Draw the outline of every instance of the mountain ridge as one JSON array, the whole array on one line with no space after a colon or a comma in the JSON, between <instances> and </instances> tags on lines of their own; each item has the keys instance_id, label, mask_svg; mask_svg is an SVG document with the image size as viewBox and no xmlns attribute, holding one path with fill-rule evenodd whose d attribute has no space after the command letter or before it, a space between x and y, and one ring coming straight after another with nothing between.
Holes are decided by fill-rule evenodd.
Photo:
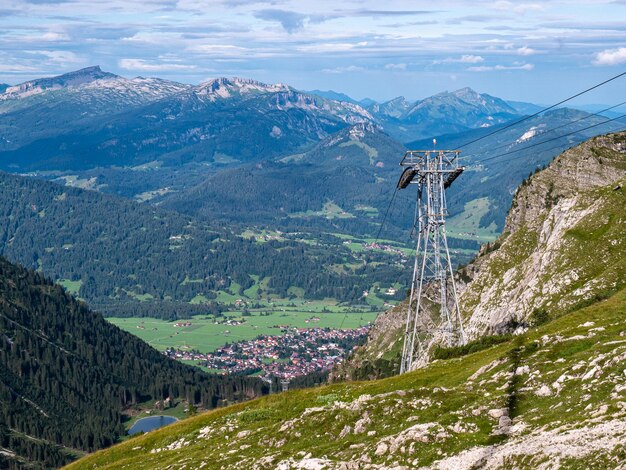
<instances>
[{"instance_id":1,"label":"mountain ridge","mask_svg":"<svg viewBox=\"0 0 626 470\"><path fill-rule=\"evenodd\" d=\"M372 116L363 108L351 103L334 101L300 92L286 85L267 85L253 80L218 78L197 86L185 85L158 79L126 78L115 76L100 80L93 80L71 87L52 89L18 99L11 99L11 94L4 93L0 105L5 133L0 140L0 167L14 171L86 169L101 166L134 166L155 161L166 165L179 166L189 162L215 163L221 161L241 162L262 160L312 145L329 134L349 125L372 120ZM57 77L47 81L65 80Z\"/></svg>"},{"instance_id":2,"label":"mountain ridge","mask_svg":"<svg viewBox=\"0 0 626 470\"><path fill-rule=\"evenodd\" d=\"M102 71L100 67L96 65L74 71L57 76L32 80L28 81L12 86L8 86L2 93L6 96L0 96L0 99L13 98L22 98L53 90L69 87L74 87L97 80L120 78L117 75L107 72Z\"/></svg>"}]
</instances>

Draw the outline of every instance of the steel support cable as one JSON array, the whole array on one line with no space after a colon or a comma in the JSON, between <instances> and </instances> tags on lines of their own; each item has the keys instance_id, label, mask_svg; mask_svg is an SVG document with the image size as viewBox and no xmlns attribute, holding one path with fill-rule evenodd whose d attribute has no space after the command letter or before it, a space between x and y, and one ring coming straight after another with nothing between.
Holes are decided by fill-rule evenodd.
<instances>
[{"instance_id":1,"label":"steel support cable","mask_svg":"<svg viewBox=\"0 0 626 470\"><path fill-rule=\"evenodd\" d=\"M607 124L614 121L625 118L626 114L624 114L617 117L603 121L603 122L588 126L568 133L562 134L553 138L541 141L528 146L513 150L483 159L474 161L473 163L482 163L493 160L498 158L516 153L522 151L526 150L560 139L583 131Z\"/></svg>"},{"instance_id":2,"label":"steel support cable","mask_svg":"<svg viewBox=\"0 0 626 470\"><path fill-rule=\"evenodd\" d=\"M524 117L497 129L487 134L472 140L460 146L457 146L457 149L463 148L482 140L495 134L510 128L518 124L533 118L545 112L555 108L562 104L572 100L617 79L625 75L626 75L626 71L625 71L580 92L532 114Z\"/></svg>"},{"instance_id":3,"label":"steel support cable","mask_svg":"<svg viewBox=\"0 0 626 470\"><path fill-rule=\"evenodd\" d=\"M565 151L588 140L586 137L579 140L572 144L571 144L569 148L562 151ZM622 126L621 128L619 127L610 131L612 133L626 131L626 126ZM543 150L544 152L546 151L550 151L556 149L557 149L563 146L563 144L559 144L557 145Z\"/></svg>"},{"instance_id":4,"label":"steel support cable","mask_svg":"<svg viewBox=\"0 0 626 470\"><path fill-rule=\"evenodd\" d=\"M540 132L537 136L532 136L535 137L544 136L549 133L562 128L591 118L595 116L600 116L605 112L617 108L626 104L626 100L618 104L604 109L592 114L588 114L580 118L573 120L561 125ZM494 151L512 145L511 143L507 143L502 145L495 147L489 149L489 151ZM459 156L459 160L472 158L471 154L466 156L460 157ZM601 116L608 119L610 119L605 116ZM482 152L483 154L487 152ZM478 154L474 156L481 155Z\"/></svg>"},{"instance_id":5,"label":"steel support cable","mask_svg":"<svg viewBox=\"0 0 626 470\"><path fill-rule=\"evenodd\" d=\"M391 198L386 210L382 221L380 226L376 237L374 243L375 244L377 243L380 237L383 228L388 216L389 212L397 194L398 190L398 188L396 187Z\"/></svg>"},{"instance_id":6,"label":"steel support cable","mask_svg":"<svg viewBox=\"0 0 626 470\"><path fill-rule=\"evenodd\" d=\"M397 194L398 189L396 186L393 193L386 210L382 221L378 231L377 235L373 244L377 244L381 234L383 228L385 224L390 210ZM346 312L341 322L339 329L342 329L345 321L347 317L348 312ZM362 320L362 313L361 318Z\"/></svg>"}]
</instances>

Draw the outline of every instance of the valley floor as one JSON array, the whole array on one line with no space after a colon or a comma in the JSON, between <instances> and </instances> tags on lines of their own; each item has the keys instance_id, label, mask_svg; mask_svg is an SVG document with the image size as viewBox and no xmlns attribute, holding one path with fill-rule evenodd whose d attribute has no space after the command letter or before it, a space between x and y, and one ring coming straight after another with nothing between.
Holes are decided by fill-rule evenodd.
<instances>
[{"instance_id":1,"label":"valley floor","mask_svg":"<svg viewBox=\"0 0 626 470\"><path fill-rule=\"evenodd\" d=\"M210 412L138 437L75 462L67 469L122 468L144 469L237 468L325 469L330 468L426 468L449 469L495 468L626 468L626 289L606 300L575 311L504 343L464 357L435 362L426 369L378 381L346 383L279 394Z\"/></svg>"}]
</instances>

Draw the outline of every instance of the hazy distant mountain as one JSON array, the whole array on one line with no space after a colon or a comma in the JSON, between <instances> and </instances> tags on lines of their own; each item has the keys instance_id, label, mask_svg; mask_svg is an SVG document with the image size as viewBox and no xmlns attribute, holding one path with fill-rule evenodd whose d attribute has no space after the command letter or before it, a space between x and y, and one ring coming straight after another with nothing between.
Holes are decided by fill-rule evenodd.
<instances>
[{"instance_id":1,"label":"hazy distant mountain","mask_svg":"<svg viewBox=\"0 0 626 470\"><path fill-rule=\"evenodd\" d=\"M470 129L490 126L508 121L517 116L519 112L509 105L505 101L487 94L480 94L469 88L464 88L453 92L444 92L413 103L409 102L403 97L398 97L385 103L372 105L367 108L381 123L386 132L397 139L404 142L421 138L430 137L445 133L461 132Z\"/></svg>"},{"instance_id":2,"label":"hazy distant mountain","mask_svg":"<svg viewBox=\"0 0 626 470\"><path fill-rule=\"evenodd\" d=\"M375 103L369 106L370 111L378 116L383 116L395 118L402 118L411 107L413 104L406 100L402 95L393 99L383 103Z\"/></svg>"},{"instance_id":3,"label":"hazy distant mountain","mask_svg":"<svg viewBox=\"0 0 626 470\"><path fill-rule=\"evenodd\" d=\"M62 75L49 78L44 78L32 80L14 86L10 86L4 90L4 94L3 99L12 98L24 98L52 90L64 88L74 87L97 80L106 79L119 78L118 76L101 70L99 66L92 66Z\"/></svg>"},{"instance_id":4,"label":"hazy distant mountain","mask_svg":"<svg viewBox=\"0 0 626 470\"><path fill-rule=\"evenodd\" d=\"M102 71L98 65L59 76L34 80L0 90L0 114L5 115L17 110L30 110L34 106L46 105L58 113L76 113L83 117L87 115L99 115L121 110L131 106L141 105L190 88L192 86L155 78L138 77L129 79L110 73Z\"/></svg>"},{"instance_id":5,"label":"hazy distant mountain","mask_svg":"<svg viewBox=\"0 0 626 470\"><path fill-rule=\"evenodd\" d=\"M440 93L415 103L413 107L406 111L404 118L410 122L422 122L432 119L444 119L455 122L468 127L486 127L491 125L495 122L502 122L507 119L495 119L499 115L503 115L508 118L517 113L505 101L487 94L480 94L467 87L456 91Z\"/></svg>"},{"instance_id":6,"label":"hazy distant mountain","mask_svg":"<svg viewBox=\"0 0 626 470\"><path fill-rule=\"evenodd\" d=\"M356 100L345 94L331 90L324 91L315 89L315 90L306 91L306 93L316 95L328 99L339 101L349 102L355 104L361 104Z\"/></svg>"},{"instance_id":7,"label":"hazy distant mountain","mask_svg":"<svg viewBox=\"0 0 626 470\"><path fill-rule=\"evenodd\" d=\"M623 115L626 111L626 105L619 106L607 111L603 111L612 105L602 104L589 104L587 105L579 105L575 108L591 113L598 113L603 116L614 118Z\"/></svg>"},{"instance_id":8,"label":"hazy distant mountain","mask_svg":"<svg viewBox=\"0 0 626 470\"><path fill-rule=\"evenodd\" d=\"M513 101L507 100L506 103L514 109L520 114L527 115L533 114L543 109L545 107L531 103L517 101Z\"/></svg>"},{"instance_id":9,"label":"hazy distant mountain","mask_svg":"<svg viewBox=\"0 0 626 470\"><path fill-rule=\"evenodd\" d=\"M327 99L352 103L367 108L376 103L376 101L369 98L365 98L361 100L357 100L344 93L338 92L331 90L324 91L315 89L315 90L306 91L306 93L315 95L320 96Z\"/></svg>"},{"instance_id":10,"label":"hazy distant mountain","mask_svg":"<svg viewBox=\"0 0 626 470\"><path fill-rule=\"evenodd\" d=\"M0 161L5 160L9 151L7 164L22 168L25 162L29 165L39 160L45 161L54 153L64 155L72 152L72 146L81 145L81 137L87 141L93 132L93 127L106 126L105 122L117 114L149 103L190 88L190 86L160 79L140 77L129 79L101 71L99 67L91 67L57 77L35 80L7 88L0 96L1 133L0 138ZM60 140L49 140L73 133L77 136L76 141Z\"/></svg>"},{"instance_id":11,"label":"hazy distant mountain","mask_svg":"<svg viewBox=\"0 0 626 470\"><path fill-rule=\"evenodd\" d=\"M268 85L250 80L218 78L194 87L156 79L135 78L130 80L101 72L99 68L92 68L59 77L31 82L8 89L39 90L36 94L0 94L0 112L3 116L3 137L0 141L0 167L16 170L88 168L98 166L132 166L152 161L161 161L174 166L191 161L214 162L218 163L257 160L292 151L302 146L313 144L333 132L352 124L371 121L373 117L360 106L301 93L286 85Z\"/></svg>"}]
</instances>

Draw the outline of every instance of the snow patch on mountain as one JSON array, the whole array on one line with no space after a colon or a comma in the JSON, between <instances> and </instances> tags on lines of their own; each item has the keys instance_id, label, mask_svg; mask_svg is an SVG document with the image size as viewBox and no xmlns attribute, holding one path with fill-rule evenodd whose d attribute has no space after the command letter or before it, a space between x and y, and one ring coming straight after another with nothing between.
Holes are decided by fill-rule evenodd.
<instances>
[{"instance_id":1,"label":"snow patch on mountain","mask_svg":"<svg viewBox=\"0 0 626 470\"><path fill-rule=\"evenodd\" d=\"M0 94L0 100L15 99L22 99L48 91L81 86L81 85L102 79L108 79L119 78L117 75L102 71L99 66L93 66L58 76L33 80L16 85L7 87L4 93Z\"/></svg>"},{"instance_id":2,"label":"snow patch on mountain","mask_svg":"<svg viewBox=\"0 0 626 470\"><path fill-rule=\"evenodd\" d=\"M201 84L196 88L195 93L201 97L206 97L213 101L221 98L226 99L235 96L263 93L274 93L284 91L293 91L290 87L284 84L267 84L253 80L235 77L233 78L220 77Z\"/></svg>"},{"instance_id":3,"label":"snow patch on mountain","mask_svg":"<svg viewBox=\"0 0 626 470\"><path fill-rule=\"evenodd\" d=\"M521 143L530 139L536 136L537 134L537 130L538 128L533 126L521 136L516 140L516 143Z\"/></svg>"}]
</instances>

